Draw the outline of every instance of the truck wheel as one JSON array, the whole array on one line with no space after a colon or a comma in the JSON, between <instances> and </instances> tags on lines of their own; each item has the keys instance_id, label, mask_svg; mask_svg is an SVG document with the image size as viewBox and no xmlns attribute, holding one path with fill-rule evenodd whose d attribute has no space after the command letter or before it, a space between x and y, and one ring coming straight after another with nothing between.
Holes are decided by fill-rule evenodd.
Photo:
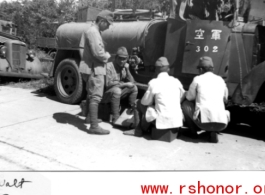
<instances>
[{"instance_id":1,"label":"truck wheel","mask_svg":"<svg viewBox=\"0 0 265 195\"><path fill-rule=\"evenodd\" d=\"M58 66L55 73L54 84L54 86L55 92L59 100L64 103L71 104L75 104L80 102L85 96L85 90L81 74L80 75L76 61L72 59L66 59L62 61L61 61Z\"/></svg>"}]
</instances>

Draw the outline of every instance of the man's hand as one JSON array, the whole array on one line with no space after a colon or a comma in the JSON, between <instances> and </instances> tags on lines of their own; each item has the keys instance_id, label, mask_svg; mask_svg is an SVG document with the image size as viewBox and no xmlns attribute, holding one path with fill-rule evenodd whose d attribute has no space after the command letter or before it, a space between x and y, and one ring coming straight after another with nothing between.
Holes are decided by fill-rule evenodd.
<instances>
[{"instance_id":1,"label":"man's hand","mask_svg":"<svg viewBox=\"0 0 265 195\"><path fill-rule=\"evenodd\" d=\"M108 53L110 52L106 52L106 55L108 59L112 56Z\"/></svg>"},{"instance_id":2,"label":"man's hand","mask_svg":"<svg viewBox=\"0 0 265 195\"><path fill-rule=\"evenodd\" d=\"M124 87L130 88L134 87L134 84L130 82L126 82L128 83L124 83L120 85L120 88L126 88Z\"/></svg>"},{"instance_id":3,"label":"man's hand","mask_svg":"<svg viewBox=\"0 0 265 195\"><path fill-rule=\"evenodd\" d=\"M127 70L129 70L129 64L127 63L126 62L124 68Z\"/></svg>"}]
</instances>

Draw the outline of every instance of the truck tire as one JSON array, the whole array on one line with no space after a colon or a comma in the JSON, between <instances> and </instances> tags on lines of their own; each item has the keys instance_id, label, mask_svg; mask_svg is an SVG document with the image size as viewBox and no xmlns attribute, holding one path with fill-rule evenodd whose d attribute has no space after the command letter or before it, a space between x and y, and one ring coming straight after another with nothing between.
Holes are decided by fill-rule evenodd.
<instances>
[{"instance_id":1,"label":"truck tire","mask_svg":"<svg viewBox=\"0 0 265 195\"><path fill-rule=\"evenodd\" d=\"M85 96L86 91L85 90L85 85L83 81L76 62L74 59L66 59L62 61L61 61L56 69L55 73L54 82L54 89L57 96L60 101L64 103L71 104L76 104L80 102Z\"/></svg>"}]
</instances>

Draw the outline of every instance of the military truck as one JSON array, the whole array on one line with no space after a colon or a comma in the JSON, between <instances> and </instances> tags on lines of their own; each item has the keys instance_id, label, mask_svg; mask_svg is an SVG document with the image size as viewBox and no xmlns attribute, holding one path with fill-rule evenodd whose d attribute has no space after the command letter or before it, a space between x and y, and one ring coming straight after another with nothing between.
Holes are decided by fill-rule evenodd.
<instances>
[{"instance_id":1,"label":"military truck","mask_svg":"<svg viewBox=\"0 0 265 195\"><path fill-rule=\"evenodd\" d=\"M107 30L102 33L103 39L106 44L106 50L114 57L116 49L121 46L125 46L131 54L133 48L138 48L139 55L142 59L143 63L142 67L131 66L131 71L137 83L138 88L143 90L147 88L147 84L154 76L154 66L155 62L159 57L163 56L167 57L171 65L170 74L179 79L182 83L186 90L198 72L196 68L200 57L205 56L211 56L215 65L214 73L222 76L226 83L229 90L229 95L231 99L235 104L244 105L249 105L258 100L265 101L265 87L264 83L265 77L265 13L263 12L265 5L264 1L252 0L250 12L254 19L245 21L236 10L232 15L232 20L204 20L196 18L186 19L182 17L163 19L158 19L147 21L117 21ZM90 23L69 23L60 26L57 31L56 36L58 51L53 64L54 68L50 74L54 77L56 94L59 100L64 103L73 104L80 102L84 98L85 92L85 87L79 69L79 65L82 58L83 48L79 48L79 43L82 33L89 28Z\"/></svg>"},{"instance_id":2,"label":"military truck","mask_svg":"<svg viewBox=\"0 0 265 195\"><path fill-rule=\"evenodd\" d=\"M12 29L17 27L9 21L0 20L0 27L1 25L0 32L0 77L9 77L32 78L42 78L44 77L40 74L43 73L43 68L40 61L36 56L35 52L32 50L28 50L27 45L23 42L16 35L16 30Z\"/></svg>"},{"instance_id":3,"label":"military truck","mask_svg":"<svg viewBox=\"0 0 265 195\"><path fill-rule=\"evenodd\" d=\"M17 25L16 25L12 22L10 21L0 20L0 32L2 32L15 36L17 35Z\"/></svg>"}]
</instances>

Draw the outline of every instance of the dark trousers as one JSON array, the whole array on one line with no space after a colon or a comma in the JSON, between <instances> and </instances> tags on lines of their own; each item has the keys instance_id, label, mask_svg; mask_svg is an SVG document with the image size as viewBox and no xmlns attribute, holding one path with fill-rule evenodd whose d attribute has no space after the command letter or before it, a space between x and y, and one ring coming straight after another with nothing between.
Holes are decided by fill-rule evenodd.
<instances>
[{"instance_id":1,"label":"dark trousers","mask_svg":"<svg viewBox=\"0 0 265 195\"><path fill-rule=\"evenodd\" d=\"M205 130L206 131L220 131L224 130L227 126L227 124L221 123L212 122L208 123L203 123L200 121L200 117L199 117L195 120L194 121L193 116L195 109L195 102L190 102L192 101L185 100L182 104L182 109L184 116L184 123L187 127L193 131Z\"/></svg>"},{"instance_id":2,"label":"dark trousers","mask_svg":"<svg viewBox=\"0 0 265 195\"><path fill-rule=\"evenodd\" d=\"M139 117L140 121L139 124L142 131L148 131L148 129L149 129L151 125L155 125L155 120L151 122L147 122L145 115L146 115L147 108L148 107L141 104L141 100L136 100L136 108L139 113Z\"/></svg>"},{"instance_id":3,"label":"dark trousers","mask_svg":"<svg viewBox=\"0 0 265 195\"><path fill-rule=\"evenodd\" d=\"M122 89L118 87L114 86L106 91L103 96L102 103L108 103L110 102L112 98L123 99L127 97L129 97L129 105L133 105L135 102L137 96L138 90L136 86L132 87L133 88L128 88L126 87Z\"/></svg>"}]
</instances>

